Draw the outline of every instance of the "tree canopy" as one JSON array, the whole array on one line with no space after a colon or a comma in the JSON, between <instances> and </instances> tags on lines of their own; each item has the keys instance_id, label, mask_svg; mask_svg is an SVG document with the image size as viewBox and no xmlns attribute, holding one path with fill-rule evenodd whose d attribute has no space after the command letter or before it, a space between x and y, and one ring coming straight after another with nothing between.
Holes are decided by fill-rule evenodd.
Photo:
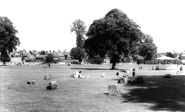
<instances>
[{"instance_id":1,"label":"tree canopy","mask_svg":"<svg viewBox=\"0 0 185 112\"><path fill-rule=\"evenodd\" d=\"M40 55L46 55L46 53L43 49L41 52L40 50Z\"/></svg>"},{"instance_id":2,"label":"tree canopy","mask_svg":"<svg viewBox=\"0 0 185 112\"><path fill-rule=\"evenodd\" d=\"M140 42L138 54L146 58L145 59L145 60L149 60L153 59L156 55L157 51L157 47L153 41L153 39L150 35L146 34L147 35L144 35L141 42Z\"/></svg>"},{"instance_id":3,"label":"tree canopy","mask_svg":"<svg viewBox=\"0 0 185 112\"><path fill-rule=\"evenodd\" d=\"M121 10L117 9L113 9L107 13L104 18L98 19L99 20L94 20L92 24L90 26L86 35L88 36L88 39L85 40L85 45L84 47L89 55L98 55L101 57L109 56L110 57L110 61L112 64L112 69L115 69L116 63L118 63L119 62L121 57L123 56L125 57L130 55L137 45L137 44L141 39L142 33L140 29L140 26L137 24L124 13Z\"/></svg>"},{"instance_id":4,"label":"tree canopy","mask_svg":"<svg viewBox=\"0 0 185 112\"><path fill-rule=\"evenodd\" d=\"M50 66L50 65L54 60L53 55L52 54L48 54L46 57L45 62L48 63L49 68Z\"/></svg>"},{"instance_id":5,"label":"tree canopy","mask_svg":"<svg viewBox=\"0 0 185 112\"><path fill-rule=\"evenodd\" d=\"M71 49L70 54L73 60L74 59L75 59L79 61L79 63L81 63L85 56L85 50L79 47L75 47Z\"/></svg>"},{"instance_id":6,"label":"tree canopy","mask_svg":"<svg viewBox=\"0 0 185 112\"><path fill-rule=\"evenodd\" d=\"M76 36L77 40L76 38L76 43L77 47L83 47L84 39L85 39L83 35L87 32L86 31L85 32L86 28L85 24L82 20L78 19L74 21L71 26L71 32L75 32L77 37Z\"/></svg>"},{"instance_id":7,"label":"tree canopy","mask_svg":"<svg viewBox=\"0 0 185 112\"><path fill-rule=\"evenodd\" d=\"M19 39L16 35L18 32L13 25L13 24L10 20L9 18L5 17L0 17L0 44L1 60L3 61L4 65L6 61L10 60L9 53L12 52L12 51L17 49L16 46L20 45L20 43Z\"/></svg>"},{"instance_id":8,"label":"tree canopy","mask_svg":"<svg viewBox=\"0 0 185 112\"><path fill-rule=\"evenodd\" d=\"M175 58L174 54L170 52L166 52L166 56L173 58Z\"/></svg>"}]
</instances>

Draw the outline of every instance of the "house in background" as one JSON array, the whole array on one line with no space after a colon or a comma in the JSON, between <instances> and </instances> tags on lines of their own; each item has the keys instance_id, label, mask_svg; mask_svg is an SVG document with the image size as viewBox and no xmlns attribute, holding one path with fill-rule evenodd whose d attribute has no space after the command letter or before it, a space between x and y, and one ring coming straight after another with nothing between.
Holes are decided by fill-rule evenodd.
<instances>
[{"instance_id":1,"label":"house in background","mask_svg":"<svg viewBox=\"0 0 185 112\"><path fill-rule=\"evenodd\" d=\"M22 64L22 58L20 57L11 57L11 61L9 62L16 64Z\"/></svg>"},{"instance_id":2,"label":"house in background","mask_svg":"<svg viewBox=\"0 0 185 112\"><path fill-rule=\"evenodd\" d=\"M63 53L62 51L63 57L64 55L65 60L70 60L71 59L70 54L70 52L68 52L64 51Z\"/></svg>"},{"instance_id":3,"label":"house in background","mask_svg":"<svg viewBox=\"0 0 185 112\"><path fill-rule=\"evenodd\" d=\"M65 57L63 53L59 53L59 51L57 54L60 61L64 61L65 59Z\"/></svg>"},{"instance_id":4,"label":"house in background","mask_svg":"<svg viewBox=\"0 0 185 112\"><path fill-rule=\"evenodd\" d=\"M36 59L38 62L43 62L45 59L47 55L38 55L37 54Z\"/></svg>"},{"instance_id":5,"label":"house in background","mask_svg":"<svg viewBox=\"0 0 185 112\"><path fill-rule=\"evenodd\" d=\"M27 62L35 62L36 61L36 57L34 55L30 54L28 56L27 54L26 61Z\"/></svg>"},{"instance_id":6,"label":"house in background","mask_svg":"<svg viewBox=\"0 0 185 112\"><path fill-rule=\"evenodd\" d=\"M10 56L13 57L22 57L20 52L18 51L12 51L14 52L10 53Z\"/></svg>"}]
</instances>

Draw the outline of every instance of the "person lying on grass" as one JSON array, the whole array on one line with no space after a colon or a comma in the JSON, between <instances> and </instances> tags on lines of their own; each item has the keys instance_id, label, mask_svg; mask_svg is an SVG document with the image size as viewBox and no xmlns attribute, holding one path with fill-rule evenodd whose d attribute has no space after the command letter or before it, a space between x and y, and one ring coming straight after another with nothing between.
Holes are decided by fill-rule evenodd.
<instances>
[{"instance_id":1,"label":"person lying on grass","mask_svg":"<svg viewBox=\"0 0 185 112\"><path fill-rule=\"evenodd\" d=\"M90 76L83 76L81 75L81 71L77 72L79 71L75 71L74 73L73 71L73 77L76 78L88 78Z\"/></svg>"}]
</instances>

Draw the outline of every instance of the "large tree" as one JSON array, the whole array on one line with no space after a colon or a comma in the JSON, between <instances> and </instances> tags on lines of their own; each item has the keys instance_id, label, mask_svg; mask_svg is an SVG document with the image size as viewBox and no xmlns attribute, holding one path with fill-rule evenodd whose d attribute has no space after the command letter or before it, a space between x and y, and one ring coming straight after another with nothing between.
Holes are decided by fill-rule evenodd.
<instances>
[{"instance_id":1,"label":"large tree","mask_svg":"<svg viewBox=\"0 0 185 112\"><path fill-rule=\"evenodd\" d=\"M120 62L121 57L125 57L131 55L137 46L139 41L140 41L142 34L142 32L140 30L140 26L137 24L124 13L121 10L117 9L113 9L107 13L104 18L102 18L98 20L93 20L95 21L91 24L87 33L88 39L85 40L85 46L84 46L86 50L89 55L98 55L101 57L109 56L110 57L110 61L112 64L112 69L115 69L116 63Z\"/></svg>"},{"instance_id":2,"label":"large tree","mask_svg":"<svg viewBox=\"0 0 185 112\"><path fill-rule=\"evenodd\" d=\"M155 58L157 51L157 47L153 41L153 39L150 35L146 34L147 35L143 35L142 41L140 43L138 51L139 53L138 54L146 58L144 59L146 60L150 60L154 58Z\"/></svg>"},{"instance_id":3,"label":"large tree","mask_svg":"<svg viewBox=\"0 0 185 112\"><path fill-rule=\"evenodd\" d=\"M18 32L13 25L13 24L10 20L9 18L5 17L0 17L0 45L1 59L3 62L4 65L8 60L9 62L10 58L9 53L12 52L12 51L17 49L16 46L18 46L20 43L19 39L16 35Z\"/></svg>"},{"instance_id":4,"label":"large tree","mask_svg":"<svg viewBox=\"0 0 185 112\"><path fill-rule=\"evenodd\" d=\"M71 30L71 32L75 32L77 37L76 38L76 47L72 48L70 52L70 56L71 55L73 59L77 59L80 63L80 65L85 55L85 51L83 47L84 47L84 39L85 41L84 35L86 32L86 28L85 24L82 20L78 19L76 20L72 23Z\"/></svg>"},{"instance_id":5,"label":"large tree","mask_svg":"<svg viewBox=\"0 0 185 112\"><path fill-rule=\"evenodd\" d=\"M85 24L82 20L78 19L74 21L71 26L71 32L75 32L77 37L76 38L76 43L77 47L81 47L82 49L84 42L84 38L85 40L84 35L86 33L85 29L86 31L86 28Z\"/></svg>"}]
</instances>

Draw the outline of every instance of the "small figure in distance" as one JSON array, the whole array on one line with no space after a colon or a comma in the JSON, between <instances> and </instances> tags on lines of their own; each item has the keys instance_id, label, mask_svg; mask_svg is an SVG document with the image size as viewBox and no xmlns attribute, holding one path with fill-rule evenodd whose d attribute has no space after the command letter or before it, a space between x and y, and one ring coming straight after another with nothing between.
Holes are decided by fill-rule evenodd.
<instances>
[{"instance_id":1,"label":"small figure in distance","mask_svg":"<svg viewBox=\"0 0 185 112\"><path fill-rule=\"evenodd\" d=\"M68 62L68 66L70 66L70 62Z\"/></svg>"},{"instance_id":2,"label":"small figure in distance","mask_svg":"<svg viewBox=\"0 0 185 112\"><path fill-rule=\"evenodd\" d=\"M132 76L135 77L135 68L133 68Z\"/></svg>"},{"instance_id":3,"label":"small figure in distance","mask_svg":"<svg viewBox=\"0 0 185 112\"><path fill-rule=\"evenodd\" d=\"M181 64L180 71L180 75L183 71L183 66Z\"/></svg>"}]
</instances>

